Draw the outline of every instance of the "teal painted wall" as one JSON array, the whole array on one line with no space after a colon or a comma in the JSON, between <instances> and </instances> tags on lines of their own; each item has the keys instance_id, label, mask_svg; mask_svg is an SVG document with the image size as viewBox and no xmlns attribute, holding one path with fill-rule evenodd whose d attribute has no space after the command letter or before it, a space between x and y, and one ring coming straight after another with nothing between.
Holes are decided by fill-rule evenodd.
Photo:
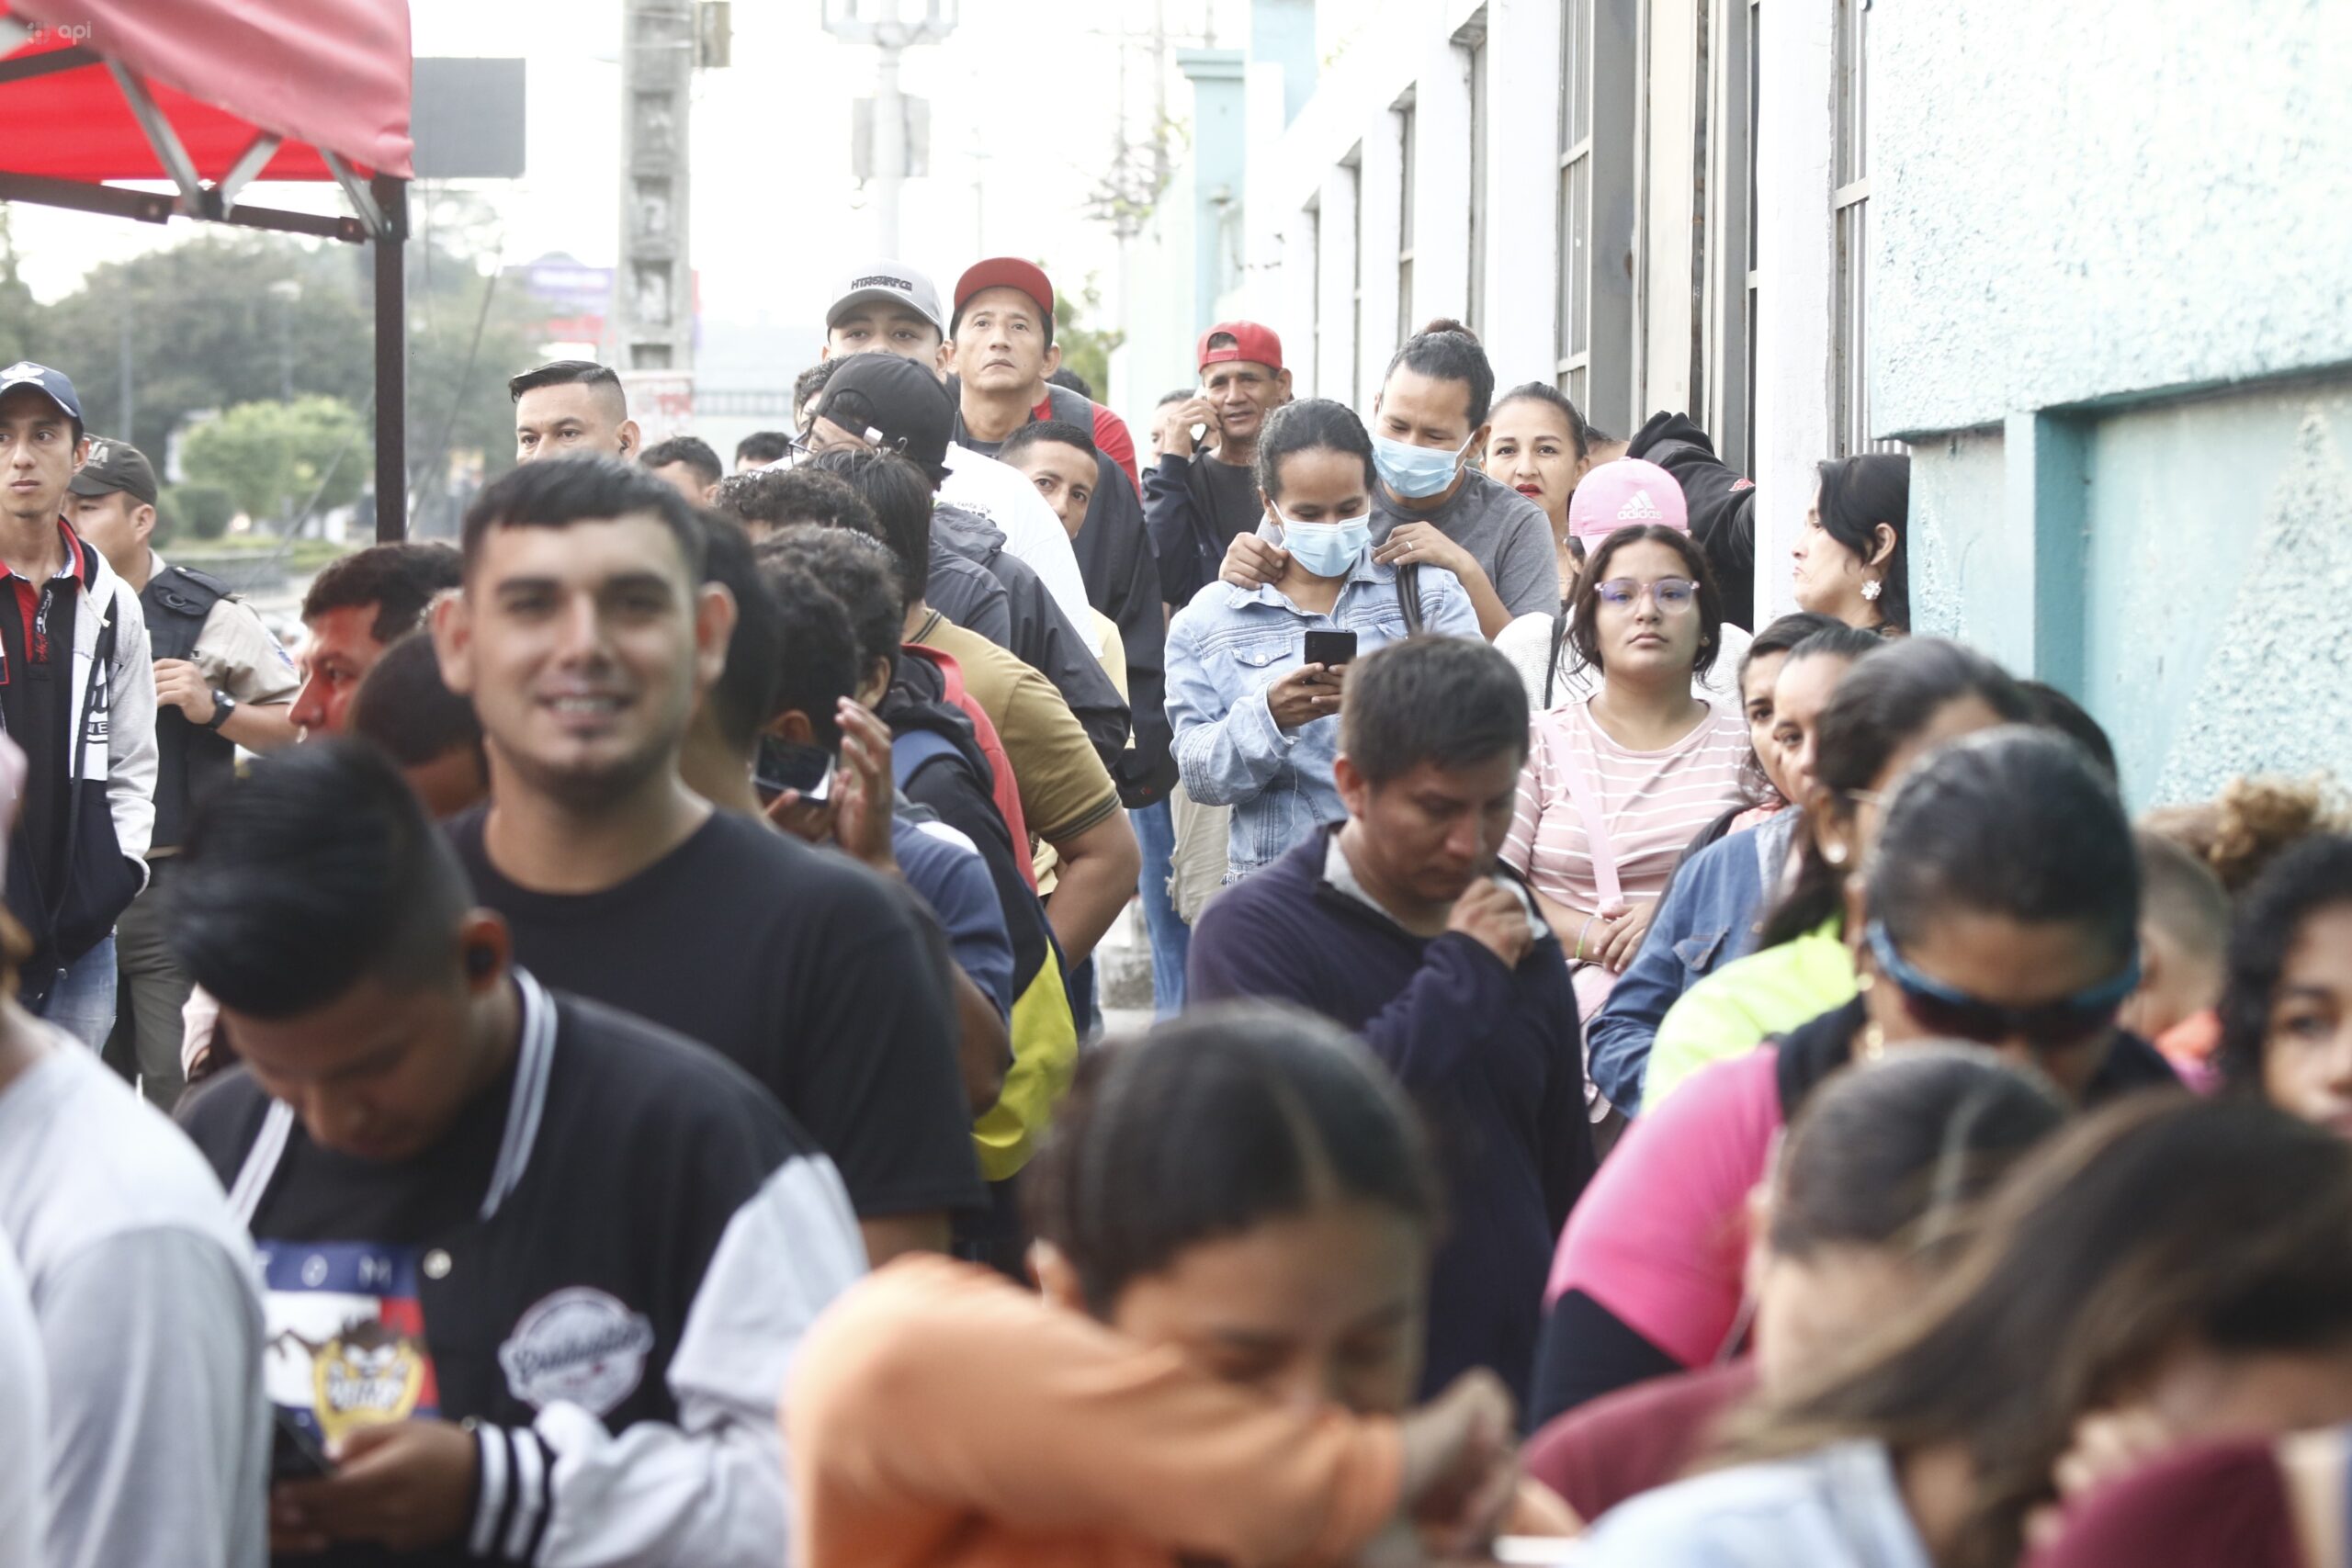
<instances>
[{"instance_id":1,"label":"teal painted wall","mask_svg":"<svg viewBox=\"0 0 2352 1568\"><path fill-rule=\"evenodd\" d=\"M2352 5L2339 0L2074 0L2061 7L1944 0L1872 8L1869 371L1873 430L1912 443L1914 616L1919 631L1959 637L2081 697L2116 740L2132 804L2204 797L2238 773L2352 770Z\"/></svg>"}]
</instances>

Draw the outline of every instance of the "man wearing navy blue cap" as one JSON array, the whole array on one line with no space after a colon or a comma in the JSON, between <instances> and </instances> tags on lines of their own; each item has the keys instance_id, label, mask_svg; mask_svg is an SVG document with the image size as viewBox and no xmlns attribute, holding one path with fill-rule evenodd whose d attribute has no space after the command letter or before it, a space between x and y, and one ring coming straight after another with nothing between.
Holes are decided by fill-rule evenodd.
<instances>
[{"instance_id":1,"label":"man wearing navy blue cap","mask_svg":"<svg viewBox=\"0 0 2352 1568\"><path fill-rule=\"evenodd\" d=\"M33 954L22 968L21 998L27 1006L97 1051L111 1030L116 1008L115 922L145 884L157 766L155 690L149 636L138 597L97 550L82 542L63 515L69 486L88 448L79 400L68 377L46 366L22 360L0 369L0 584L13 591L14 615L0 607L0 725L27 754L29 769L7 866L6 907L32 940Z\"/></svg>"}]
</instances>

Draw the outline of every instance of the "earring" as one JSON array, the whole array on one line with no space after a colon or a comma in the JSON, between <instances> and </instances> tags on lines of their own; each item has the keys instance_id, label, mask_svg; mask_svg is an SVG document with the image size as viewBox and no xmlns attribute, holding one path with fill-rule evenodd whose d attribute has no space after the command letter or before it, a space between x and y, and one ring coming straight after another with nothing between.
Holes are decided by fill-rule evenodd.
<instances>
[{"instance_id":1,"label":"earring","mask_svg":"<svg viewBox=\"0 0 2352 1568\"><path fill-rule=\"evenodd\" d=\"M1882 1026L1872 1021L1863 1029L1857 1040L1856 1052L1859 1059L1867 1062L1876 1061L1883 1056L1885 1049L1884 1034Z\"/></svg>"},{"instance_id":2,"label":"earring","mask_svg":"<svg viewBox=\"0 0 2352 1568\"><path fill-rule=\"evenodd\" d=\"M1875 603L1881 596L1883 591L1883 583L1878 579L1868 579L1862 584L1860 590L1861 597L1867 602Z\"/></svg>"},{"instance_id":3,"label":"earring","mask_svg":"<svg viewBox=\"0 0 2352 1568\"><path fill-rule=\"evenodd\" d=\"M1834 867L1841 867L1847 863L1849 851L1842 841L1832 840L1825 844L1822 851L1825 861Z\"/></svg>"}]
</instances>

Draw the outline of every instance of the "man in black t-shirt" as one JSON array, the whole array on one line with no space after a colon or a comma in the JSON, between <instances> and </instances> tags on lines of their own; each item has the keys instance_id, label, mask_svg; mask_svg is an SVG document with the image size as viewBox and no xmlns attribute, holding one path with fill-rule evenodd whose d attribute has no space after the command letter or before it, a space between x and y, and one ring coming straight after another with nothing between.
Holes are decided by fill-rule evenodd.
<instances>
[{"instance_id":1,"label":"man in black t-shirt","mask_svg":"<svg viewBox=\"0 0 2352 1568\"><path fill-rule=\"evenodd\" d=\"M176 955L220 1002L243 1063L189 1096L181 1117L254 1237L268 1322L263 1382L282 1420L310 1439L312 1458L281 1460L270 1502L274 1548L334 1568L379 1562L385 1547L420 1563L769 1565L789 1530L775 1405L807 1325L864 1268L854 1216L835 1168L746 1076L706 1048L626 1015L553 991L514 965L504 922L472 904L461 868L390 761L363 743L329 739L266 761L201 811L174 892Z\"/></svg>"},{"instance_id":2,"label":"man in black t-shirt","mask_svg":"<svg viewBox=\"0 0 2352 1568\"><path fill-rule=\"evenodd\" d=\"M658 479L606 457L574 457L520 467L484 490L466 513L463 590L437 608L433 627L447 682L474 700L492 764L491 805L450 828L479 898L507 919L519 959L548 983L634 1012L718 1049L765 1085L840 1167L875 1257L947 1242L949 1213L982 1200L955 1051L953 1016L911 919L888 888L865 869L710 806L681 782L679 755L695 702L723 670L735 610L724 588L701 582L703 536L683 497Z\"/></svg>"}]
</instances>

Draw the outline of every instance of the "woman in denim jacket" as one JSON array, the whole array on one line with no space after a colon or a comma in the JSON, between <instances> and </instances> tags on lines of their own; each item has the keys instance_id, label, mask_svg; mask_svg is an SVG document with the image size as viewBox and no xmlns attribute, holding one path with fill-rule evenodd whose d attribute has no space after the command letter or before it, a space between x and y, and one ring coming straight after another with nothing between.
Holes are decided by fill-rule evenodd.
<instances>
[{"instance_id":1,"label":"woman in denim jacket","mask_svg":"<svg viewBox=\"0 0 2352 1568\"><path fill-rule=\"evenodd\" d=\"M1270 527L1280 531L1282 575L1270 585L1247 588L1214 581L1174 617L1167 642L1167 709L1184 788L1197 802L1232 807L1227 883L1238 880L1295 847L1320 825L1346 819L1332 777L1347 665L1306 663L1305 637L1311 631L1353 632L1358 657L1409 635L1404 593L1413 593L1422 631L1476 637L1479 625L1468 596L1453 574L1423 563L1401 588L1396 569L1375 560L1368 540L1374 471L1370 437L1355 413L1336 400L1307 400L1277 410L1260 442L1256 473Z\"/></svg>"}]
</instances>

